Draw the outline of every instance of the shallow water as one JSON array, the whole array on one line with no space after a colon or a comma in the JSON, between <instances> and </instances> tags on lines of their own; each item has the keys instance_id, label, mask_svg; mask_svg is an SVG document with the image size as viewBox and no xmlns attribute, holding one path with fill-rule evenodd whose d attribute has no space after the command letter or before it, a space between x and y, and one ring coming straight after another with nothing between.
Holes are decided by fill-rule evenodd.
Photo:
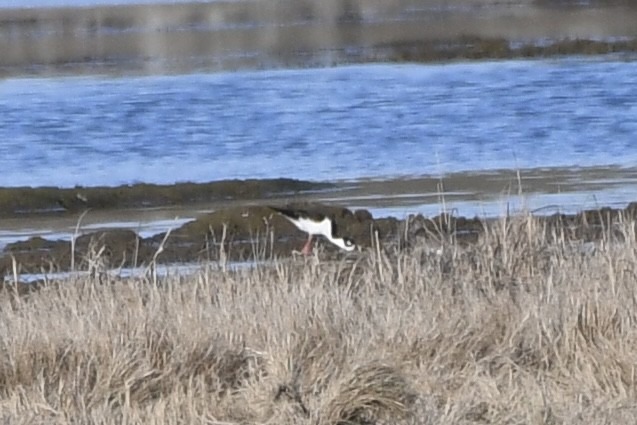
<instances>
[{"instance_id":1,"label":"shallow water","mask_svg":"<svg viewBox=\"0 0 637 425\"><path fill-rule=\"evenodd\" d=\"M221 179L286 177L324 181L432 175L439 176L454 172L545 167L591 167L604 165L637 166L637 87L634 83L637 61L570 59L429 65L366 65L334 68L138 77L85 77L3 80L0 84L0 155L3 159L0 186L35 186L114 185L138 182L212 181Z\"/></svg>"},{"instance_id":2,"label":"shallow water","mask_svg":"<svg viewBox=\"0 0 637 425\"><path fill-rule=\"evenodd\" d=\"M102 230L125 229L134 231L142 238L173 230L190 221L203 211L199 209L191 209L187 210L168 208L162 209L149 209L109 211L110 212L89 211L84 215L63 215L54 217L4 218L0 227L0 253L7 244L18 241L23 241L36 236L51 240L69 241L75 236Z\"/></svg>"},{"instance_id":3,"label":"shallow water","mask_svg":"<svg viewBox=\"0 0 637 425\"><path fill-rule=\"evenodd\" d=\"M184 277L189 275L200 274L205 272L232 271L237 271L262 266L266 267L273 264L265 261L246 261L244 262L229 262L222 264L216 262L212 262L168 264L158 264L155 269L155 276L159 278L164 278L178 276ZM29 273L23 273L18 275L18 281L22 283L29 283L74 280L91 277L90 271L75 271L73 272ZM111 269L106 272L110 279L137 279L152 278L152 273L150 267L125 267L127 268ZM3 282L11 283L15 282L15 276L8 274L4 276L0 276L0 285Z\"/></svg>"}]
</instances>

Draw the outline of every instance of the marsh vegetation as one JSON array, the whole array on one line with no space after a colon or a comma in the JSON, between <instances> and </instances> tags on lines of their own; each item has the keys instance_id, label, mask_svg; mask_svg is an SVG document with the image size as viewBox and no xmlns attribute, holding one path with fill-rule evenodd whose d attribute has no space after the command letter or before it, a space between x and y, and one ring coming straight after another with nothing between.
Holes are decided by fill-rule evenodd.
<instances>
[{"instance_id":1,"label":"marsh vegetation","mask_svg":"<svg viewBox=\"0 0 637 425\"><path fill-rule=\"evenodd\" d=\"M122 279L81 278L48 283L25 295L6 286L0 297L0 417L9 423L183 423L372 424L389 423L442 424L472 423L529 424L635 423L635 403L637 246L634 221L624 219L604 226L597 241L585 242L556 227L549 228L528 215L497 220L486 227L475 244L463 245L441 233L435 247L415 242L407 249L372 247L363 254L326 262L319 256L230 271L211 265L192 275Z\"/></svg>"}]
</instances>

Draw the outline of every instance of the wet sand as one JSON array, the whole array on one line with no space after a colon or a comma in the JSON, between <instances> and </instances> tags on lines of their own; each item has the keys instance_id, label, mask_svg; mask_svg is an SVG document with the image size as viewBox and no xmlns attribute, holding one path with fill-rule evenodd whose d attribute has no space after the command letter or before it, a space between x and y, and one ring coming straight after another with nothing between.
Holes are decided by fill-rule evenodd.
<instances>
[{"instance_id":1,"label":"wet sand","mask_svg":"<svg viewBox=\"0 0 637 425\"><path fill-rule=\"evenodd\" d=\"M0 76L63 74L171 73L281 67L329 66L342 63L392 61L424 61L551 56L569 54L599 54L637 51L637 6L630 2L594 2L459 0L455 2L402 0L388 2L379 0L337 1L305 1L279 0L264 2L251 1L72 8L32 8L0 9Z\"/></svg>"}]
</instances>

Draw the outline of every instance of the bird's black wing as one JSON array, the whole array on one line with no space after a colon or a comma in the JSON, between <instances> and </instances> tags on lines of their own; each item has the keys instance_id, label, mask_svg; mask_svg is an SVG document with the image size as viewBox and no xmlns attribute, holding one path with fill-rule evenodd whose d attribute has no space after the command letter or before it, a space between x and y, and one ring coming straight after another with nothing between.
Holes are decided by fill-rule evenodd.
<instances>
[{"instance_id":1,"label":"bird's black wing","mask_svg":"<svg viewBox=\"0 0 637 425\"><path fill-rule=\"evenodd\" d=\"M303 209L282 208L270 206L267 208L269 208L287 217L297 220L302 217L307 217L319 221L326 217L324 214L313 212Z\"/></svg>"},{"instance_id":2,"label":"bird's black wing","mask_svg":"<svg viewBox=\"0 0 637 425\"><path fill-rule=\"evenodd\" d=\"M331 217L331 234L333 238L341 237L340 233L338 229L339 226L337 225L336 220L334 217Z\"/></svg>"}]
</instances>

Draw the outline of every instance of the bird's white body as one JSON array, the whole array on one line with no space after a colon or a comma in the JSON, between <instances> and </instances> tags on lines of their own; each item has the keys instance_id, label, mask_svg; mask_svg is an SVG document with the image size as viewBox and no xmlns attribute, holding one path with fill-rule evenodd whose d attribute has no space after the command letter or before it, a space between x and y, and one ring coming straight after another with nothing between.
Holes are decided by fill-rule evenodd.
<instances>
[{"instance_id":1,"label":"bird's white body","mask_svg":"<svg viewBox=\"0 0 637 425\"><path fill-rule=\"evenodd\" d=\"M329 239L333 238L332 237L332 227L331 220L326 217L321 221L319 222L313 220L305 217L300 217L296 220L286 217L290 221L295 224L298 229L312 235L322 235Z\"/></svg>"},{"instance_id":2,"label":"bird's white body","mask_svg":"<svg viewBox=\"0 0 637 425\"><path fill-rule=\"evenodd\" d=\"M324 216L320 222L309 217L304 216L292 217L280 212L285 218L296 226L300 230L308 233L309 237L308 242L304 248L306 252L310 246L312 236L317 235L322 235L332 243L345 251L353 251L356 247L350 240L340 237L335 237L333 234L333 224L331 219Z\"/></svg>"},{"instance_id":3,"label":"bird's white body","mask_svg":"<svg viewBox=\"0 0 637 425\"><path fill-rule=\"evenodd\" d=\"M328 239L329 241L343 250L350 251L354 249L354 245L346 245L344 238L337 238L332 235L332 222L329 218L325 217L322 221L318 222L306 217L300 217L296 220L288 217L285 217L290 221L299 229L311 235L321 235Z\"/></svg>"}]
</instances>

